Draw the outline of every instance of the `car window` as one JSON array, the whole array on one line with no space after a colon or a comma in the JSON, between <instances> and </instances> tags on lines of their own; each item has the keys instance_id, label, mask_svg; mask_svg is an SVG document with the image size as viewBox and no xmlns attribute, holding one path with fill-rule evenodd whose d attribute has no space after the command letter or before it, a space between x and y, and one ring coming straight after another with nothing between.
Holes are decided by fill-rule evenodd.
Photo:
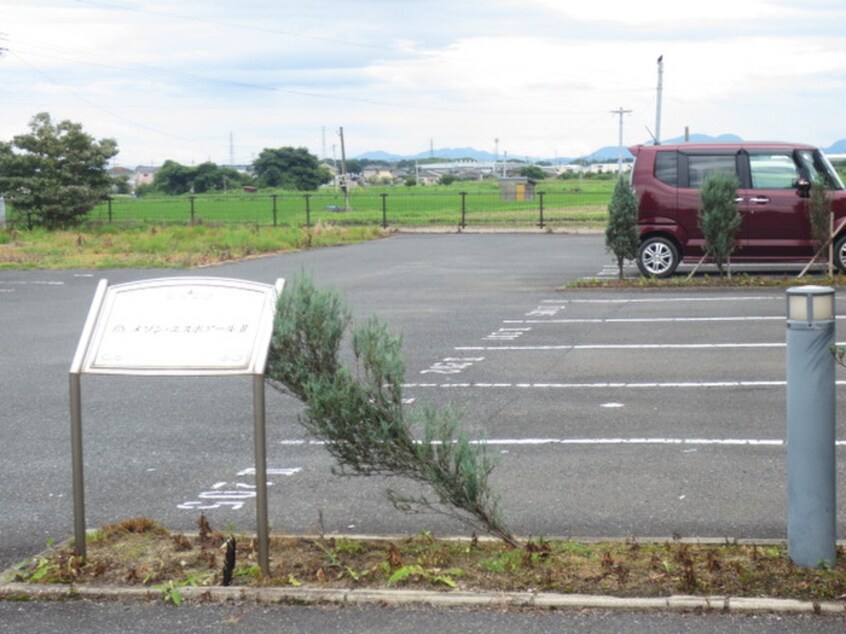
<instances>
[{"instance_id":1,"label":"car window","mask_svg":"<svg viewBox=\"0 0 846 634\"><path fill-rule=\"evenodd\" d=\"M798 169L792 157L788 154L756 154L749 156L752 186L755 189L790 189L794 188L799 177Z\"/></svg>"},{"instance_id":2,"label":"car window","mask_svg":"<svg viewBox=\"0 0 846 634\"><path fill-rule=\"evenodd\" d=\"M736 160L735 155L721 155L709 154L707 155L689 155L688 160L689 184L690 188L700 188L708 176L718 173L726 173L736 177Z\"/></svg>"},{"instance_id":3,"label":"car window","mask_svg":"<svg viewBox=\"0 0 846 634\"><path fill-rule=\"evenodd\" d=\"M821 181L830 189L844 189L843 185L836 172L824 155L818 151L805 150L801 150L796 153L801 164L802 176L808 178L812 181Z\"/></svg>"},{"instance_id":4,"label":"car window","mask_svg":"<svg viewBox=\"0 0 846 634\"><path fill-rule=\"evenodd\" d=\"M655 175L658 180L668 185L677 186L678 182L678 172L677 167L678 163L677 156L677 152L671 151L664 151L656 153L655 168Z\"/></svg>"}]
</instances>

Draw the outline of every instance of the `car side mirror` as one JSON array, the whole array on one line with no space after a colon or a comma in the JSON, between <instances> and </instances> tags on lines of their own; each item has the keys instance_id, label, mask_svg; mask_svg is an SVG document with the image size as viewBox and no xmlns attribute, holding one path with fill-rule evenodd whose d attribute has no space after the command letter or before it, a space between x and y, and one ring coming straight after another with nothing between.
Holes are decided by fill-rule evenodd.
<instances>
[{"instance_id":1,"label":"car side mirror","mask_svg":"<svg viewBox=\"0 0 846 634\"><path fill-rule=\"evenodd\" d=\"M797 190L798 195L802 198L806 198L810 197L811 183L810 179L805 178L801 178L795 181L795 186Z\"/></svg>"}]
</instances>

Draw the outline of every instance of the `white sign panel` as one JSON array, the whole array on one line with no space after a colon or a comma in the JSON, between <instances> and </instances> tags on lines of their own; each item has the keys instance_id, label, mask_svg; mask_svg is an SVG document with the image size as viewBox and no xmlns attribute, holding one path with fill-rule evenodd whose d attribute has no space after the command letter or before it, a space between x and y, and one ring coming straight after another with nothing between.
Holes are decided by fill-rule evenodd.
<instances>
[{"instance_id":1,"label":"white sign panel","mask_svg":"<svg viewBox=\"0 0 846 634\"><path fill-rule=\"evenodd\" d=\"M192 278L163 278L106 287L89 339L79 343L85 348L81 363L82 373L181 375L223 374L263 374L278 290L272 286L233 279L196 277Z\"/></svg>"}]
</instances>

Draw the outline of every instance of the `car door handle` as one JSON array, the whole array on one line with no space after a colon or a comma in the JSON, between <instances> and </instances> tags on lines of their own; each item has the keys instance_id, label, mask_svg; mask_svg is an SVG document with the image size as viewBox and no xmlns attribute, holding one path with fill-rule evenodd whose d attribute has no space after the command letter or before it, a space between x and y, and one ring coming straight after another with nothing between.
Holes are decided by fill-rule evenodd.
<instances>
[{"instance_id":1,"label":"car door handle","mask_svg":"<svg viewBox=\"0 0 846 634\"><path fill-rule=\"evenodd\" d=\"M744 200L744 198L742 197L736 197L734 200L735 203L738 204L742 203Z\"/></svg>"},{"instance_id":2,"label":"car door handle","mask_svg":"<svg viewBox=\"0 0 846 634\"><path fill-rule=\"evenodd\" d=\"M750 203L757 204L765 204L770 202L770 199L767 197L754 197L750 198Z\"/></svg>"}]
</instances>

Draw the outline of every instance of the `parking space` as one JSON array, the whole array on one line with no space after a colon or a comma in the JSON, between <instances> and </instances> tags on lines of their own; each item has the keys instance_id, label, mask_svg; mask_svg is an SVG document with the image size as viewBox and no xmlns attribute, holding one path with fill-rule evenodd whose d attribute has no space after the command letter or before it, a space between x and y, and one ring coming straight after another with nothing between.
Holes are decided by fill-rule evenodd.
<instances>
[{"instance_id":1,"label":"parking space","mask_svg":"<svg viewBox=\"0 0 846 634\"><path fill-rule=\"evenodd\" d=\"M555 291L563 281L600 271L601 239L536 236L424 236L246 262L201 272L264 282L309 271L320 286L340 289L358 319L374 313L403 336L407 366L405 395L411 404L456 405L471 438L488 444L500 460L493 477L505 513L518 533L537 535L672 535L783 537L785 533L785 289L666 291ZM217 526L235 525L249 531L254 521L249 388L237 382L98 379L84 382L89 519L92 526L143 513L159 518L169 527L192 530L202 506ZM67 371L99 275L81 272L4 272L0 277L0 340L8 362L2 367L6 458L2 463L4 517L0 529L8 538L0 556L6 563L71 529ZM402 483L373 478L346 479L334 477L326 450L306 438L296 419L301 407L292 397L268 393L268 464L271 469L270 512L274 530L408 534L424 528L442 533L462 532L462 526L438 517L408 516L394 511L381 492ZM114 271L107 274L113 283L158 276L163 272ZM840 486L840 533L846 535L846 486ZM844 404L839 405L838 439L846 439ZM838 300L838 312L846 316L845 298ZM841 458L839 479L843 483L846 464Z\"/></svg>"}]
</instances>

